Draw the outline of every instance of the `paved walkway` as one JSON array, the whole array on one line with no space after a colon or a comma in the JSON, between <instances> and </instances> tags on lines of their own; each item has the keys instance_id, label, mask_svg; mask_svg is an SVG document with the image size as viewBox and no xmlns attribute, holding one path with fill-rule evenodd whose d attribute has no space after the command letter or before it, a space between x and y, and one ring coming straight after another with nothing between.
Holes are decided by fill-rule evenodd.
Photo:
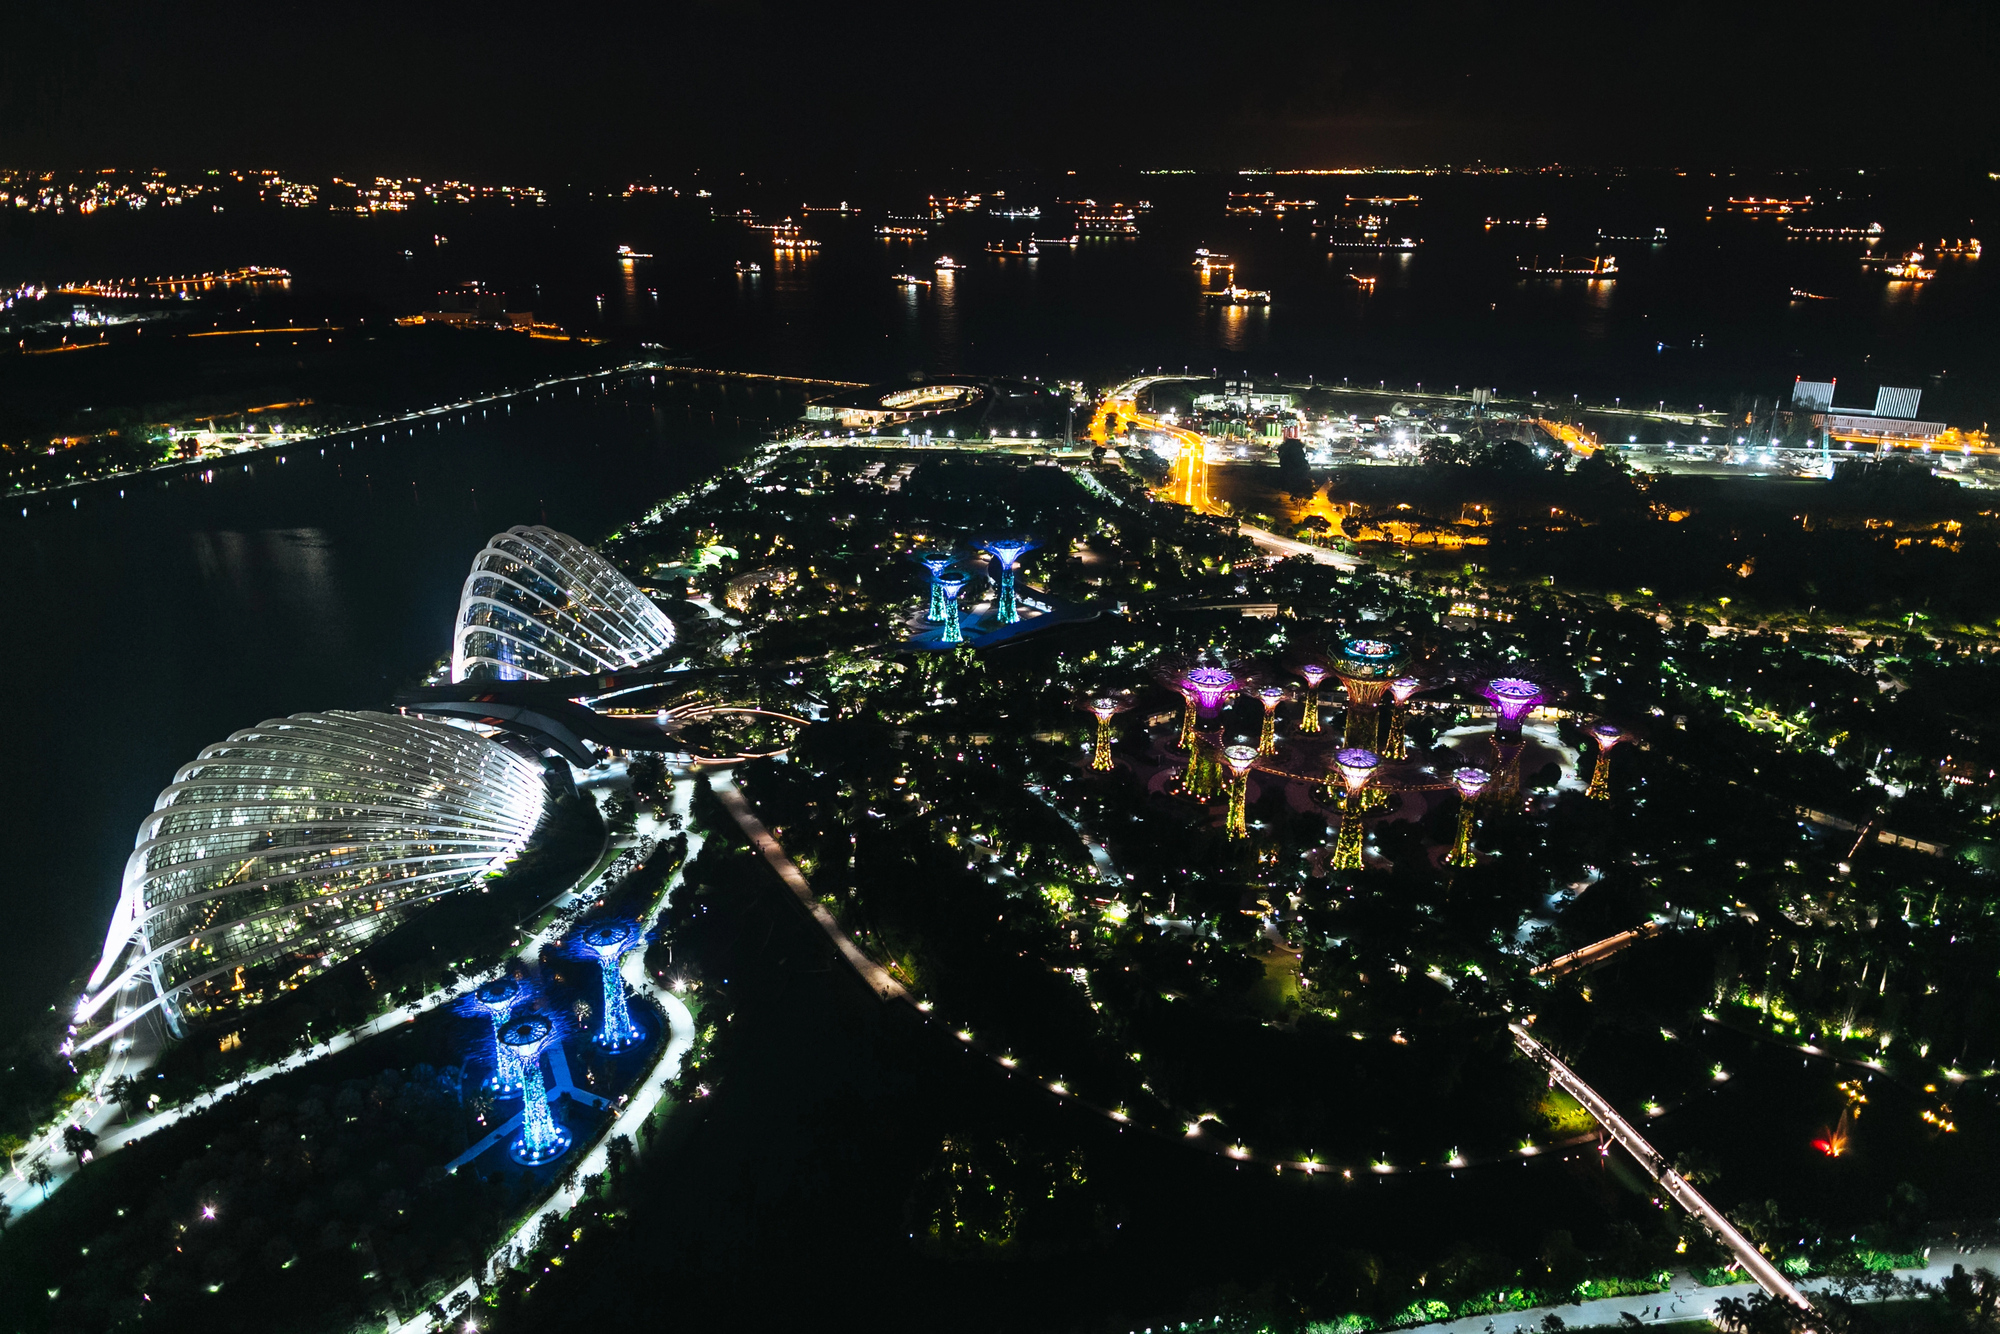
<instances>
[{"instance_id":1,"label":"paved walkway","mask_svg":"<svg viewBox=\"0 0 2000 1334\"><path fill-rule=\"evenodd\" d=\"M1771 1295L1805 1308L1807 1301L1789 1277L1742 1235L1734 1225L1673 1169L1649 1142L1571 1069L1518 1024L1509 1023L1509 1029L1522 1053L1549 1073L1553 1082L1574 1098L1648 1171L1675 1202L1699 1221L1736 1256L1737 1262Z\"/></svg>"},{"instance_id":2,"label":"paved walkway","mask_svg":"<svg viewBox=\"0 0 2000 1334\"><path fill-rule=\"evenodd\" d=\"M1724 1297L1744 1297L1756 1289L1749 1282L1715 1288L1697 1283L1688 1273L1674 1273L1667 1291L1470 1317L1418 1327L1426 1334L1539 1334L1543 1317L1556 1313L1571 1330L1633 1324L1653 1325L1709 1319L1717 1301ZM1896 1271L1894 1278L1903 1283L1915 1280L1934 1286L1949 1276L1955 1263L1969 1271L1982 1267L2000 1272L2000 1246L1964 1251L1941 1247L1933 1249L1925 1269ZM1808 1295L1842 1289L1842 1280L1821 1278L1800 1280L1797 1287Z\"/></svg>"},{"instance_id":3,"label":"paved walkway","mask_svg":"<svg viewBox=\"0 0 2000 1334\"><path fill-rule=\"evenodd\" d=\"M881 1000L910 999L904 986L856 946L829 911L814 895L807 879L757 817L728 773L711 773L711 785L717 797L749 839L819 925L839 952Z\"/></svg>"}]
</instances>

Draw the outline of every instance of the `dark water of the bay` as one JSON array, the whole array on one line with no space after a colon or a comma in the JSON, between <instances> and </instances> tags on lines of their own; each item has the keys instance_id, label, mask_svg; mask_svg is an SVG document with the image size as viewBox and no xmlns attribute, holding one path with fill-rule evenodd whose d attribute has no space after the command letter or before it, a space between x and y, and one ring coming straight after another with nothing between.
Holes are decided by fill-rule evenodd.
<instances>
[{"instance_id":1,"label":"dark water of the bay","mask_svg":"<svg viewBox=\"0 0 2000 1334\"><path fill-rule=\"evenodd\" d=\"M1860 259L1978 235L1993 215L2000 182L1974 172L1751 174L1662 172L1593 174L972 176L952 172L806 184L690 176L678 197L556 191L548 208L418 205L407 213L365 216L239 204L8 219L0 238L0 284L275 263L295 275L288 294L256 298L293 315L400 314L424 308L440 290L475 279L567 327L664 345L679 358L740 368L877 381L921 371L1108 378L1153 366L1437 386L1489 384L1508 394L1714 406L1740 395L1783 395L1796 377L1840 379L1842 403L1870 405L1880 382L1923 388L1923 412L1965 427L2000 418L2000 292L1990 260L1933 257L1934 281L1895 284ZM1135 238L1092 237L1027 258L987 254L985 244L1070 235L1080 200L1147 204ZM1230 254L1240 286L1273 293L1268 310L1205 301L1192 263L1197 247ZM1615 255L1616 282L1523 278L1520 264L1586 261ZM819 249L787 255L735 214L747 208L760 221L795 218ZM1379 216L1381 237L1417 240L1408 253L1328 245L1362 236L1339 220ZM984 190L984 209L922 221L932 195ZM1804 201L1785 214L1747 216L1728 201L1754 197ZM1864 228L1882 224L1875 244L1792 228ZM879 238L883 225L926 228L921 239ZM946 279L933 266L946 253L967 267ZM613 255L619 245L652 256L623 267ZM935 282L925 289L891 283L903 271ZM993 210L1032 208L1041 218L1001 218ZM849 202L858 212L804 212Z\"/></svg>"}]
</instances>

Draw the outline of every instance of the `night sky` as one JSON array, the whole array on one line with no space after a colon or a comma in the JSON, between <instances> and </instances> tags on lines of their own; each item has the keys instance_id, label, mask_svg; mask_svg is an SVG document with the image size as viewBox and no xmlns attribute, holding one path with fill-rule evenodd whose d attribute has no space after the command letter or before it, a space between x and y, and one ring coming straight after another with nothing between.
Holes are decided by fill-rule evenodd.
<instances>
[{"instance_id":1,"label":"night sky","mask_svg":"<svg viewBox=\"0 0 2000 1334\"><path fill-rule=\"evenodd\" d=\"M0 165L251 166L308 171L518 174L544 181L701 168L802 173L938 166L1059 168L1456 162L1784 166L1926 164L2000 168L1991 83L2000 20L1992 3L1921 0L1889 6L1713 0L1610 3L1423 0L1413 3L1078 4L1063 0L943 5L736 0L510 5L462 0L341 0L337 3L15 0L0 8Z\"/></svg>"}]
</instances>

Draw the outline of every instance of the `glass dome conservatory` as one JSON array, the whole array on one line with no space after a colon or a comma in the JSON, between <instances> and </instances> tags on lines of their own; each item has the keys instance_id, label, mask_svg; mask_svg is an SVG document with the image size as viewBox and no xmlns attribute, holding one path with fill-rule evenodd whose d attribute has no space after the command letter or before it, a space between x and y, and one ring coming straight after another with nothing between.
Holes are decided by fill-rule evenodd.
<instances>
[{"instance_id":1,"label":"glass dome conservatory","mask_svg":"<svg viewBox=\"0 0 2000 1334\"><path fill-rule=\"evenodd\" d=\"M92 1047L157 1008L177 1034L190 1019L262 998L347 958L365 941L403 921L422 903L465 887L509 860L526 844L544 812L545 783L538 763L470 731L414 717L366 712L301 713L239 731L179 770L139 829L101 956L74 1022L94 1023L107 1003L124 996L109 1021L80 1044Z\"/></svg>"},{"instance_id":2,"label":"glass dome conservatory","mask_svg":"<svg viewBox=\"0 0 2000 1334\"><path fill-rule=\"evenodd\" d=\"M632 667L656 659L674 644L674 626L647 595L593 549L571 537L545 527L518 526L492 538L475 559L463 589L453 642L451 670L454 681L476 678L516 680L593 674Z\"/></svg>"}]
</instances>

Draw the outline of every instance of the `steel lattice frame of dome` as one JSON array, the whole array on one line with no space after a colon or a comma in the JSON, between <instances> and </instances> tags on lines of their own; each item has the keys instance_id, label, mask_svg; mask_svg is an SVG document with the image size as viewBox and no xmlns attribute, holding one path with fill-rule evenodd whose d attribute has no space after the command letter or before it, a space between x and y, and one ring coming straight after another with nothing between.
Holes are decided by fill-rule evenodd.
<instances>
[{"instance_id":1,"label":"steel lattice frame of dome","mask_svg":"<svg viewBox=\"0 0 2000 1334\"><path fill-rule=\"evenodd\" d=\"M452 646L451 679L459 681L474 677L513 680L588 675L628 668L660 658L676 640L672 622L643 592L594 549L562 533L542 526L517 526L493 537L476 557L462 591Z\"/></svg>"},{"instance_id":2,"label":"steel lattice frame of dome","mask_svg":"<svg viewBox=\"0 0 2000 1334\"><path fill-rule=\"evenodd\" d=\"M113 1020L79 1045L86 1050L158 1008L177 1034L186 1020L228 1006L244 983L243 971L278 963L292 976L333 965L428 901L464 888L521 851L543 817L547 787L539 764L471 731L419 718L381 713L336 711L292 715L237 732L180 769L139 828L101 954L74 1022L85 1025L126 988L150 983L152 998L121 1005Z\"/></svg>"}]
</instances>

